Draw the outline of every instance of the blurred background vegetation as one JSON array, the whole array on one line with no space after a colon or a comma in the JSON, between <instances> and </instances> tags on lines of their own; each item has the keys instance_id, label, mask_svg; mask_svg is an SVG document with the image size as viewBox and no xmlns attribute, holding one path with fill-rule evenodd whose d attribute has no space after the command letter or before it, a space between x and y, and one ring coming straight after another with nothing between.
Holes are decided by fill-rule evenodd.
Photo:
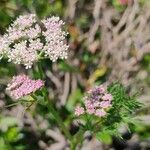
<instances>
[{"instance_id":1,"label":"blurred background vegetation","mask_svg":"<svg viewBox=\"0 0 150 150\"><path fill-rule=\"evenodd\" d=\"M120 150L123 149L135 150L142 149L150 149L150 74L150 0L126 0L129 4L122 4L120 0L0 0L0 34L3 35L9 25L17 16L29 13L36 13L39 18L42 18L54 15L58 16L66 22L65 28L69 33L67 40L70 46L69 53L69 59L65 61L60 60L56 63L52 64L49 60L42 60L42 67L47 75L44 76L48 89L50 98L61 115L65 123L72 134L75 134L78 129L77 123L73 121L73 115L74 107L77 102L81 101L85 91L94 85L102 83L108 84L115 81L123 83L128 89L129 93L134 93L139 92L138 100L144 104L143 108L136 113L136 117L140 120L134 128L130 125L131 129L130 133L124 126L119 130L123 134L124 140L119 140L114 137L104 136L104 144L98 141L88 133L85 136L85 141L81 149L91 150L102 149L109 149L111 148ZM20 73L25 73L36 78L40 77L35 63L33 67L33 72L31 70L26 70L21 66L16 66L7 62L6 60L2 60L0 64L0 145L0 150L48 150L67 149L67 144L63 135L58 129L50 113L47 109L39 106L35 104L30 108L26 110L24 104L11 107L5 107L15 102L5 93L5 88L11 77Z\"/></svg>"}]
</instances>

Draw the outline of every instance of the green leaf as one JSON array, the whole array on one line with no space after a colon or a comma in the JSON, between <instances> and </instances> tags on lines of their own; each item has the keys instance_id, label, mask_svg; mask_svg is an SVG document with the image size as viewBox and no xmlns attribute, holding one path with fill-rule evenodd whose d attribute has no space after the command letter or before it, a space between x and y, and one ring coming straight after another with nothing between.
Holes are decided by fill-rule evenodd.
<instances>
[{"instance_id":1,"label":"green leaf","mask_svg":"<svg viewBox=\"0 0 150 150\"><path fill-rule=\"evenodd\" d=\"M79 71L77 67L76 69L76 67L69 64L63 61L61 61L58 65L59 69L66 72L78 72Z\"/></svg>"},{"instance_id":2,"label":"green leaf","mask_svg":"<svg viewBox=\"0 0 150 150\"><path fill-rule=\"evenodd\" d=\"M45 105L45 102L44 97L39 95L40 96L36 96L37 102L42 105Z\"/></svg>"},{"instance_id":3,"label":"green leaf","mask_svg":"<svg viewBox=\"0 0 150 150\"><path fill-rule=\"evenodd\" d=\"M73 111L75 104L82 99L82 93L80 89L78 89L74 91L69 97L68 101L66 105L66 107L69 111Z\"/></svg>"},{"instance_id":4,"label":"green leaf","mask_svg":"<svg viewBox=\"0 0 150 150\"><path fill-rule=\"evenodd\" d=\"M11 150L11 149L5 142L3 138L0 138L0 149L3 150Z\"/></svg>"},{"instance_id":5,"label":"green leaf","mask_svg":"<svg viewBox=\"0 0 150 150\"><path fill-rule=\"evenodd\" d=\"M11 142L15 142L20 139L19 130L17 127L11 127L13 128L9 128L7 132L5 133L5 137L7 140L7 141Z\"/></svg>"},{"instance_id":6,"label":"green leaf","mask_svg":"<svg viewBox=\"0 0 150 150\"><path fill-rule=\"evenodd\" d=\"M107 132L101 131L103 132L99 132L96 134L96 138L100 141L106 144L111 144L112 143L112 139L110 134Z\"/></svg>"}]
</instances>

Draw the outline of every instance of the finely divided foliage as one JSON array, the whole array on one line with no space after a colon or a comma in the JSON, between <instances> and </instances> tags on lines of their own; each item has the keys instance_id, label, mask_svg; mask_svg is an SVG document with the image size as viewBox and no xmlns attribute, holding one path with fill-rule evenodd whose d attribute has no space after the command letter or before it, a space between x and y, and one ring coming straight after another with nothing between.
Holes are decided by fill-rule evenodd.
<instances>
[{"instance_id":1,"label":"finely divided foliage","mask_svg":"<svg viewBox=\"0 0 150 150\"><path fill-rule=\"evenodd\" d=\"M66 59L67 57L68 46L65 42L65 38L67 34L62 28L64 24L64 22L58 17L53 17L55 16L39 21L41 22L38 21L35 14L31 14L29 15L19 16L10 26L7 30L7 33L3 35L4 36L0 38L1 45L0 46L0 52L1 58L4 57L8 58L9 63L11 61L16 64L23 64L26 68L27 69L32 67L33 63L42 57L46 58L50 58L53 62L57 60L58 58L62 59Z\"/></svg>"},{"instance_id":2,"label":"finely divided foliage","mask_svg":"<svg viewBox=\"0 0 150 150\"><path fill-rule=\"evenodd\" d=\"M95 131L100 131L97 133L95 132L96 136L102 135L99 133L101 132L105 134L108 134L114 136L120 136L121 138L121 134L118 132L118 128L122 125L128 126L129 124L133 124L137 121L134 119L134 115L137 109L139 109L142 105L141 103L136 100L136 98L137 94L129 96L127 93L126 89L121 84L117 83L114 83L108 87L109 94L110 93L111 93L113 97L112 106L109 110L108 112L107 119L105 119L101 125L100 124L101 128L96 128L99 129ZM98 137L101 138L103 137Z\"/></svg>"},{"instance_id":3,"label":"finely divided foliage","mask_svg":"<svg viewBox=\"0 0 150 150\"><path fill-rule=\"evenodd\" d=\"M135 95L129 97L125 89L122 85L118 83L115 83L105 88L102 85L94 88L88 92L86 97L84 99L83 103L83 107L79 106L78 105L75 109L75 115L76 115L78 119L84 120L84 122L82 125L83 130L88 130L92 132L97 138L103 141L103 136L116 136L121 137L121 135L118 130L119 127L123 124L127 126L129 124L134 124L135 122L134 115L135 111L141 107L141 103L139 103L136 99Z\"/></svg>"},{"instance_id":4,"label":"finely divided foliage","mask_svg":"<svg viewBox=\"0 0 150 150\"><path fill-rule=\"evenodd\" d=\"M103 137L102 135L116 136L121 137L121 133L117 130L123 125L124 125L129 129L127 126L131 124L135 124L137 120L134 119L134 115L137 109L139 109L142 105L141 103L136 100L136 95L129 96L127 93L126 89L122 85L118 83L114 83L108 87L108 91L112 94L113 98L111 110L110 108L108 112L107 118L102 121L104 122L98 125L100 125L99 127L97 126L94 134L95 134L97 138L103 141Z\"/></svg>"}]
</instances>

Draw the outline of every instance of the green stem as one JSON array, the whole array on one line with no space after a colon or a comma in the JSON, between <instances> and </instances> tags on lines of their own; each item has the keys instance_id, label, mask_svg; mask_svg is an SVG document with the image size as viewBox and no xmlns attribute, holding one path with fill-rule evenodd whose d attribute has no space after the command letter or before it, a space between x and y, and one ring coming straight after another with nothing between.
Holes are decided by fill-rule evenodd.
<instances>
[{"instance_id":1,"label":"green stem","mask_svg":"<svg viewBox=\"0 0 150 150\"><path fill-rule=\"evenodd\" d=\"M7 108L18 105L20 103L17 102L15 103L13 103L5 106L3 107Z\"/></svg>"},{"instance_id":2,"label":"green stem","mask_svg":"<svg viewBox=\"0 0 150 150\"><path fill-rule=\"evenodd\" d=\"M42 92L44 99L45 103L44 106L46 106L53 116L55 120L58 124L61 129L69 140L71 141L72 137L68 130L64 124L61 118L58 113L54 108L52 104L52 102L51 104L46 93L48 92L44 90L44 92ZM35 94L31 96L34 97L32 98L37 99L36 95Z\"/></svg>"},{"instance_id":3,"label":"green stem","mask_svg":"<svg viewBox=\"0 0 150 150\"><path fill-rule=\"evenodd\" d=\"M58 113L54 108L51 103L48 102L47 107L50 112L51 112L54 117L55 120L58 124L61 129L69 140L71 141L72 137L70 133L64 124L61 118Z\"/></svg>"},{"instance_id":4,"label":"green stem","mask_svg":"<svg viewBox=\"0 0 150 150\"><path fill-rule=\"evenodd\" d=\"M76 150L76 148L78 144L82 144L83 140L83 136L85 132L83 129L80 129L74 136L72 141L71 142L71 148L69 149L74 150Z\"/></svg>"},{"instance_id":5,"label":"green stem","mask_svg":"<svg viewBox=\"0 0 150 150\"><path fill-rule=\"evenodd\" d=\"M39 76L42 80L44 77L42 66L40 62L38 62L38 70Z\"/></svg>"},{"instance_id":6,"label":"green stem","mask_svg":"<svg viewBox=\"0 0 150 150\"><path fill-rule=\"evenodd\" d=\"M15 106L22 103L23 102L27 103L36 102L33 100L19 100L18 102L10 104L5 106L5 108L9 108L10 107Z\"/></svg>"},{"instance_id":7,"label":"green stem","mask_svg":"<svg viewBox=\"0 0 150 150\"><path fill-rule=\"evenodd\" d=\"M44 106L46 106L53 116L55 120L58 124L61 129L69 140L71 141L72 137L68 130L64 124L61 118L58 113L54 108L52 104L52 103L49 102L48 98L49 97L44 94L43 95L45 100L45 102ZM37 99L36 95L32 95L33 98L36 99Z\"/></svg>"},{"instance_id":8,"label":"green stem","mask_svg":"<svg viewBox=\"0 0 150 150\"><path fill-rule=\"evenodd\" d=\"M47 89L45 88L43 88L42 92L42 96L43 95L46 106L53 116L55 120L58 124L58 125L64 133L67 138L71 141L72 137L70 133L64 124L63 121L58 113L54 108L51 102L49 101ZM43 79L44 75L41 64L42 63L38 62L38 69L40 78Z\"/></svg>"}]
</instances>

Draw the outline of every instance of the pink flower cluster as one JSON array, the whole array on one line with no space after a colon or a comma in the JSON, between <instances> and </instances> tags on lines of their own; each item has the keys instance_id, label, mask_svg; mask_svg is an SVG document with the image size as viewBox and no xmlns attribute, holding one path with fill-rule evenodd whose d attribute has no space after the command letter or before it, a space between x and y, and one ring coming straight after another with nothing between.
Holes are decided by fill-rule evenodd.
<instances>
[{"instance_id":1,"label":"pink flower cluster","mask_svg":"<svg viewBox=\"0 0 150 150\"><path fill-rule=\"evenodd\" d=\"M23 75L14 76L10 84L8 84L6 90L9 91L10 95L16 99L18 99L22 97L30 94L36 91L44 86L44 82L41 80L32 80L27 76L23 74Z\"/></svg>"},{"instance_id":2,"label":"pink flower cluster","mask_svg":"<svg viewBox=\"0 0 150 150\"><path fill-rule=\"evenodd\" d=\"M113 98L111 94L107 92L107 90L103 87L105 86L101 85L99 86L98 86L94 88L87 92L87 96L84 97L84 107L78 106L75 108L75 115L78 116L79 116L85 113L90 114L97 115L95 116L102 117L106 115L106 110L112 106L111 103L111 102Z\"/></svg>"},{"instance_id":3,"label":"pink flower cluster","mask_svg":"<svg viewBox=\"0 0 150 150\"><path fill-rule=\"evenodd\" d=\"M11 61L16 64L24 64L26 68L26 69L31 68L33 63L39 59L41 55L47 58L47 57L51 59L52 61L56 61L59 58L63 59L67 58L68 46L65 42L65 38L67 34L66 32L62 30L64 23L59 17L54 17L54 16L43 20L39 23L37 19L35 14L31 14L29 15L19 16L10 26L7 30L7 33L0 37L0 43L1 41L0 50L0 57L7 57L10 63L10 61Z\"/></svg>"}]
</instances>

